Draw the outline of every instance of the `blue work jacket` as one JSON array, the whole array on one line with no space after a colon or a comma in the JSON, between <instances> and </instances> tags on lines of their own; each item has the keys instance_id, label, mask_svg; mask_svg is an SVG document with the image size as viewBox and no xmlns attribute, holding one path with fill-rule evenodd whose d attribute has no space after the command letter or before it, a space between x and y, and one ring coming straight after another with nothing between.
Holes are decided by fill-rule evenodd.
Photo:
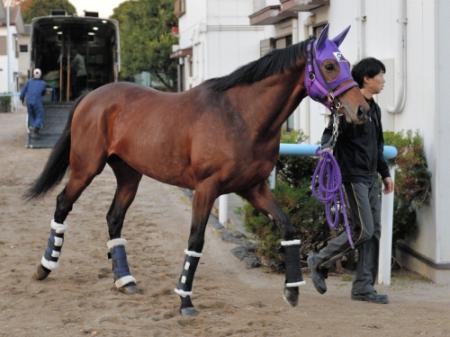
<instances>
[{"instance_id":1,"label":"blue work jacket","mask_svg":"<svg viewBox=\"0 0 450 337\"><path fill-rule=\"evenodd\" d=\"M42 80L38 79L30 79L22 89L20 94L20 98L22 102L25 98L28 104L34 104L41 101L42 97L45 93L47 86L46 82Z\"/></svg>"}]
</instances>

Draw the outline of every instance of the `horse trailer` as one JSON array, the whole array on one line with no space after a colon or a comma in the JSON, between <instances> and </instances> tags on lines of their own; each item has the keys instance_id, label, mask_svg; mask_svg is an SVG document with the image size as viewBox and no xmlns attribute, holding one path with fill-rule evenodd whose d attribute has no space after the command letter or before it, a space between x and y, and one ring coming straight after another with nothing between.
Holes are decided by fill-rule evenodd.
<instances>
[{"instance_id":1,"label":"horse trailer","mask_svg":"<svg viewBox=\"0 0 450 337\"><path fill-rule=\"evenodd\" d=\"M34 18L31 23L30 60L29 75L36 68L41 69L43 80L47 83L48 88L43 100L45 113L44 125L38 137L28 136L27 148L38 148L53 147L65 126L70 108L75 100L80 96L105 84L117 81L120 68L120 44L118 24L116 20L99 18L94 12L86 12L87 16L66 16L64 11L54 11L52 15Z\"/></svg>"}]
</instances>

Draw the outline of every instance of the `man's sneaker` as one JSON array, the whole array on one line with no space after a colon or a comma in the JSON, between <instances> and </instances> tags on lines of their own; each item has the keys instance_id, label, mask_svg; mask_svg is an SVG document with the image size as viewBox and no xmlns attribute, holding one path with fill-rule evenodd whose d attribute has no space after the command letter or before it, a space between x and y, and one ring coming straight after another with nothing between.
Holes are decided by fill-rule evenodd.
<instances>
[{"instance_id":1,"label":"man's sneaker","mask_svg":"<svg viewBox=\"0 0 450 337\"><path fill-rule=\"evenodd\" d=\"M388 296L384 294L378 294L377 291L365 294L352 294L351 299L352 297L352 300L364 301L373 303L382 304L387 304L389 303Z\"/></svg>"},{"instance_id":2,"label":"man's sneaker","mask_svg":"<svg viewBox=\"0 0 450 337\"><path fill-rule=\"evenodd\" d=\"M310 267L312 281L314 286L319 293L323 294L327 291L327 287L325 281L326 276L323 272L318 269L319 263L318 258L313 254L312 254L307 258L307 262L309 269Z\"/></svg>"}]
</instances>

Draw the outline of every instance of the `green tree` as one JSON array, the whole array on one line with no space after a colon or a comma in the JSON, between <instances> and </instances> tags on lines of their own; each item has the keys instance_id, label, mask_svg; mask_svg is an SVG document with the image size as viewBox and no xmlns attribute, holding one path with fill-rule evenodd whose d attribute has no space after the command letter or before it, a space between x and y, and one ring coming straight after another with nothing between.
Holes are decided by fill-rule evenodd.
<instances>
[{"instance_id":1,"label":"green tree","mask_svg":"<svg viewBox=\"0 0 450 337\"><path fill-rule=\"evenodd\" d=\"M176 43L176 39L171 33L172 27L178 25L174 12L172 0L138 0L134 1L128 1L123 3L115 9L112 17L119 21L121 40L122 77L132 76L143 71L148 71L153 78L157 78L168 90L175 90L176 70L176 62L170 58L171 49L172 45Z\"/></svg>"},{"instance_id":2,"label":"green tree","mask_svg":"<svg viewBox=\"0 0 450 337\"><path fill-rule=\"evenodd\" d=\"M29 24L34 17L46 16L50 14L51 10L56 9L63 9L70 15L76 14L76 8L67 0L26 0L21 3L21 6L24 22Z\"/></svg>"}]
</instances>

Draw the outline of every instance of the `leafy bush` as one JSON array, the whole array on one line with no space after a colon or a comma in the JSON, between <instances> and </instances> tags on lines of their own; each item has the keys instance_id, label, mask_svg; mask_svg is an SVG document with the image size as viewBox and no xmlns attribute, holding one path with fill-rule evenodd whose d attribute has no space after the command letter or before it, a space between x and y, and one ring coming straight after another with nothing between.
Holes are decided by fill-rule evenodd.
<instances>
[{"instance_id":1,"label":"leafy bush","mask_svg":"<svg viewBox=\"0 0 450 337\"><path fill-rule=\"evenodd\" d=\"M277 201L292 222L302 240L301 251L301 258L304 266L308 252L312 250L320 250L335 232L330 232L326 223L323 206L311 196L310 180L317 162L315 157L306 157L281 156L277 164L277 184L274 194ZM391 163L397 166L395 184L394 227L393 240L403 239L414 234L416 230L416 210L429 202L431 191L431 176L428 170L420 136L411 132L401 133L385 132L385 144L397 146L398 156ZM270 219L254 210L251 205L245 204L244 211L246 229L258 238L257 253L262 257L265 264L277 270L284 269L283 256L280 252L281 233ZM291 132L282 135L282 142L295 143L305 138L298 132ZM347 262L351 267L352 262L350 257Z\"/></svg>"},{"instance_id":2,"label":"leafy bush","mask_svg":"<svg viewBox=\"0 0 450 337\"><path fill-rule=\"evenodd\" d=\"M11 110L11 96L0 96L0 112L10 112Z\"/></svg>"},{"instance_id":3,"label":"leafy bush","mask_svg":"<svg viewBox=\"0 0 450 337\"><path fill-rule=\"evenodd\" d=\"M391 132L384 132L385 144L393 145L397 147L398 153L397 157L391 162L397 166L395 181L394 216L393 242L410 237L415 235L417 231L416 216L417 210L421 207L429 203L431 195L431 174L428 169L423 147L423 141L416 131L416 133L410 131L397 133Z\"/></svg>"},{"instance_id":4,"label":"leafy bush","mask_svg":"<svg viewBox=\"0 0 450 337\"><path fill-rule=\"evenodd\" d=\"M325 223L325 217L322 205L311 195L310 182L317 160L316 158L308 157L281 156L277 164L277 182L274 194L277 201L296 229L302 241L301 250L301 258L304 265L309 251L320 247L329 236L329 231ZM262 256L264 263L280 271L284 268L280 247L281 235L280 231L270 219L254 210L251 205L245 204L244 211L246 229L258 238L257 253ZM293 131L282 135L282 143L295 143L304 138L303 134Z\"/></svg>"}]
</instances>

